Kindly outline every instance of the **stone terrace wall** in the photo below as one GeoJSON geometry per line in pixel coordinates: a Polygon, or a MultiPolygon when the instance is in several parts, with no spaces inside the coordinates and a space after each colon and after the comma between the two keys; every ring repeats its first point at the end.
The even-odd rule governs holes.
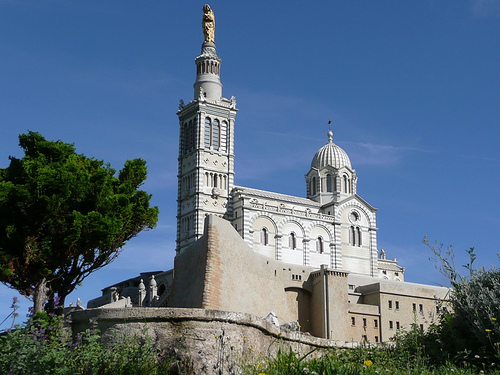
{"type": "Polygon", "coordinates": [[[98,328],[102,331],[102,341],[107,344],[115,343],[124,334],[141,336],[145,334],[159,337],[159,344],[167,353],[185,366],[190,367],[193,374],[242,374],[241,365],[255,363],[264,357],[276,355],[279,349],[287,351],[291,349],[301,355],[311,352],[312,357],[322,356],[329,347],[352,347],[357,344],[317,338],[298,332],[293,332],[282,329],[261,318],[246,314],[212,310],[173,308],[133,308],[111,309],[96,308],[72,312],[72,326],[74,335],[88,328],[89,319],[97,319],[98,328]]]}

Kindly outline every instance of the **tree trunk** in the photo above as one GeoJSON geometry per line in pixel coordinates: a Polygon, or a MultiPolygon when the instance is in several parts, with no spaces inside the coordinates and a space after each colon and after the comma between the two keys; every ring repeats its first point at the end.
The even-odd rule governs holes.
{"type": "Polygon", "coordinates": [[[64,295],[57,294],[57,297],[55,294],[52,290],[49,290],[50,293],[47,294],[47,298],[48,300],[46,305],[45,306],[45,311],[58,315],[62,315],[64,312],[64,308],[65,300],[66,296],[64,295]]]}
{"type": "Polygon", "coordinates": [[[34,309],[33,313],[42,312],[44,311],[44,307],[46,300],[47,302],[49,289],[47,286],[47,282],[45,278],[44,277],[40,283],[36,285],[33,298],[34,305],[33,308],[34,309]]]}

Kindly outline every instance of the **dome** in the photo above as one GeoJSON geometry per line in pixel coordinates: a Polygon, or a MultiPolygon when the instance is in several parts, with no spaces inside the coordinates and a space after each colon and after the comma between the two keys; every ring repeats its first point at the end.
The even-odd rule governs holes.
{"type": "Polygon", "coordinates": [[[350,160],[346,152],[332,141],[333,136],[333,132],[330,130],[328,133],[329,142],[326,145],[319,149],[313,158],[311,164],[311,168],[321,169],[326,166],[330,166],[339,169],[342,167],[347,167],[350,169],[352,169],[350,160]]]}

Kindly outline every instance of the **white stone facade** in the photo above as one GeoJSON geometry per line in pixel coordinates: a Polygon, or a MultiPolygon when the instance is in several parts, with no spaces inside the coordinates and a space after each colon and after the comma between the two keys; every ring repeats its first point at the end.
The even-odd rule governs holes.
{"type": "MultiPolygon", "coordinates": [[[[322,264],[332,269],[342,270],[361,275],[379,277],[377,243],[376,210],[357,194],[357,175],[346,152],[333,142],[333,133],[328,131],[328,142],[313,156],[309,172],[305,175],[306,197],[296,197],[242,187],[234,186],[234,136],[236,108],[236,100],[222,98],[222,85],[220,81],[220,70],[221,60],[217,55],[214,43],[203,43],[202,54],[196,58],[197,74],[195,85],[194,100],[187,105],[181,104],[178,112],[180,129],[178,169],[177,254],[202,236],[204,217],[209,214],[214,214],[230,221],[248,245],[257,253],[291,264],[312,266],[318,269],[322,264]]],[[[402,275],[405,269],[399,268],[402,275]]]]}

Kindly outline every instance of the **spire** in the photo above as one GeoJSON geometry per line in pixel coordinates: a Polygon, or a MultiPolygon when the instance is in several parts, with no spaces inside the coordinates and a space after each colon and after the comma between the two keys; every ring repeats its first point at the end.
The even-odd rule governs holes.
{"type": "Polygon", "coordinates": [[[204,40],[202,47],[201,55],[194,60],[197,67],[197,73],[196,80],[194,84],[194,100],[220,100],[222,96],[222,85],[220,81],[220,68],[221,60],[217,55],[214,36],[215,30],[215,17],[213,12],[209,5],[205,4],[203,8],[204,14],[202,20],[202,25],[204,36],[204,40]]]}

